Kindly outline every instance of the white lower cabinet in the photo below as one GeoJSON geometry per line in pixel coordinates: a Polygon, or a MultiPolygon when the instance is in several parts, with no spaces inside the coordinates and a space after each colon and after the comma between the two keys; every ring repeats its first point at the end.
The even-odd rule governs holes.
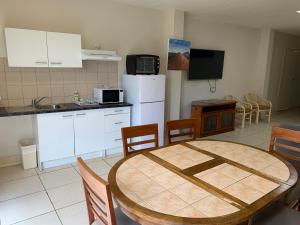
{"type": "Polygon", "coordinates": [[[105,133],[105,137],[107,149],[122,147],[122,141],[121,132],[111,132],[109,133],[105,133]]]}
{"type": "Polygon", "coordinates": [[[113,154],[114,154],[122,152],[122,143],[121,128],[130,126],[130,108],[124,108],[120,109],[106,109],[104,113],[105,123],[104,130],[104,134],[106,142],[107,149],[111,149],[106,151],[106,155],[113,154]]]}
{"type": "Polygon", "coordinates": [[[66,158],[74,156],[74,129],[73,122],[74,118],[73,113],[52,113],[50,114],[39,114],[37,117],[38,141],[37,140],[38,146],[38,155],[41,162],[54,160],[66,158]]]}
{"type": "Polygon", "coordinates": [[[111,114],[105,115],[105,126],[104,128],[106,133],[118,131],[120,131],[122,127],[126,127],[130,125],[130,114],[128,113],[124,113],[126,114],[111,114]]]}
{"type": "Polygon", "coordinates": [[[81,155],[98,151],[104,151],[105,147],[104,141],[105,143],[103,128],[104,118],[104,114],[103,110],[88,110],[84,111],[79,111],[75,113],[74,118],[75,145],[75,155],[81,155]]]}
{"type": "Polygon", "coordinates": [[[122,151],[121,127],[130,126],[130,107],[125,107],[123,108],[97,109],[56,113],[38,114],[35,119],[36,137],[38,152],[39,167],[41,169],[73,162],[75,161],[77,156],[82,156],[85,158],[90,158],[99,156],[103,156],[105,152],[108,154],[114,154],[122,151]]]}

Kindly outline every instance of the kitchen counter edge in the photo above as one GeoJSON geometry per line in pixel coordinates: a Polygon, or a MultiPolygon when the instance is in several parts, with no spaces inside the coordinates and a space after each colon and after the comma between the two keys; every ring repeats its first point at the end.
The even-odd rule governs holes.
{"type": "Polygon", "coordinates": [[[80,106],[74,103],[61,103],[63,104],[58,104],[62,107],[61,108],[53,109],[35,109],[29,106],[21,107],[4,107],[0,108],[0,117],[18,116],[27,115],[43,114],[48,113],[52,113],[67,112],[72,111],[89,110],[98,109],[113,108],[126,107],[130,107],[133,105],[129,103],[105,104],[95,105],[90,105],[80,106]]]}

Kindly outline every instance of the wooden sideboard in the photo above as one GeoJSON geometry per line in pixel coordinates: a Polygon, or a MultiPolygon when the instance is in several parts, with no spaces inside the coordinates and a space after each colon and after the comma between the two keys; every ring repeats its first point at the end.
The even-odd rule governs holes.
{"type": "Polygon", "coordinates": [[[193,101],[191,107],[191,117],[197,119],[197,129],[196,131],[197,137],[203,137],[216,134],[230,131],[234,130],[235,113],[236,101],[228,100],[219,100],[215,99],[213,100],[193,101]]]}

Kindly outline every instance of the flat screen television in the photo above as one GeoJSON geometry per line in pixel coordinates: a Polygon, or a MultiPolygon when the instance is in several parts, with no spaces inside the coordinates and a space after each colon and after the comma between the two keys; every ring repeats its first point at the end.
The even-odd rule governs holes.
{"type": "Polygon", "coordinates": [[[190,59],[189,66],[188,79],[190,80],[211,79],[222,79],[223,73],[223,68],[225,51],[212,50],[196,49],[191,49],[190,52],[190,59]]]}

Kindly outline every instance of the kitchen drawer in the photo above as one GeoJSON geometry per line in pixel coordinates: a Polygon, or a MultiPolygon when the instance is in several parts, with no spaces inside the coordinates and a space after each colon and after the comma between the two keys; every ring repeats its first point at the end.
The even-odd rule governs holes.
{"type": "Polygon", "coordinates": [[[118,114],[125,113],[130,113],[130,107],[121,107],[117,108],[110,108],[104,109],[104,115],[118,114]]]}
{"type": "Polygon", "coordinates": [[[118,131],[120,132],[122,127],[126,127],[130,126],[130,114],[128,113],[126,114],[112,114],[105,116],[104,122],[105,124],[104,128],[104,132],[113,132],[118,131]]]}
{"type": "Polygon", "coordinates": [[[115,132],[107,133],[105,135],[105,139],[106,145],[105,143],[106,149],[108,149],[120,147],[122,147],[122,141],[121,132],[119,131],[115,132]]]}

